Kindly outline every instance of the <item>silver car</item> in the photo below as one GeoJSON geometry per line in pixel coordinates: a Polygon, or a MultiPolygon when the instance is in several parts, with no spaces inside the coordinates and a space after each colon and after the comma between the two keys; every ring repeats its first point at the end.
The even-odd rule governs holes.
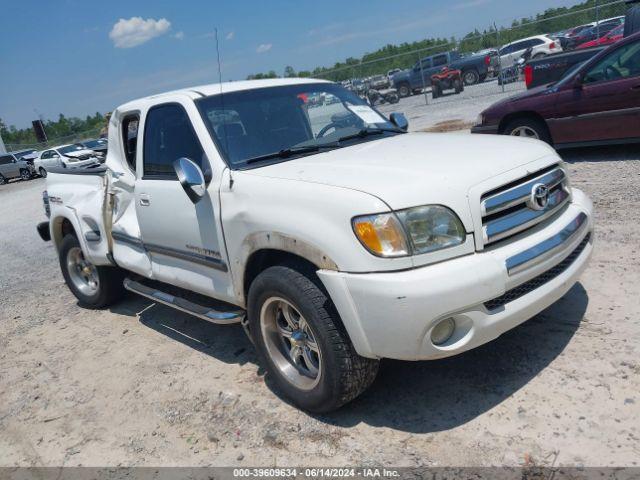
{"type": "Polygon", "coordinates": [[[20,178],[23,180],[30,180],[35,173],[33,166],[25,161],[19,159],[13,154],[9,153],[9,154],[0,155],[0,185],[6,183],[13,178],[20,178]]]}

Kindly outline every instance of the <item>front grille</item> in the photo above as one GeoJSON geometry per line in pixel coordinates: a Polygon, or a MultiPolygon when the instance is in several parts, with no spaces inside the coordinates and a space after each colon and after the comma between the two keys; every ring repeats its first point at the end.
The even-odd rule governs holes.
{"type": "Polygon", "coordinates": [[[547,283],[557,277],[569,268],[569,267],[582,252],[590,240],[591,233],[589,233],[573,251],[569,256],[552,268],[534,278],[508,291],[500,297],[491,300],[484,303],[484,306],[490,311],[495,310],[529,293],[547,283]]]}
{"type": "Polygon", "coordinates": [[[483,245],[488,246],[506,239],[531,228],[559,212],[570,199],[567,177],[563,169],[555,164],[553,167],[537,172],[524,178],[487,193],[481,199],[483,245]],[[546,198],[547,203],[542,205],[535,203],[534,192],[540,186],[546,187],[548,194],[546,198]]]}

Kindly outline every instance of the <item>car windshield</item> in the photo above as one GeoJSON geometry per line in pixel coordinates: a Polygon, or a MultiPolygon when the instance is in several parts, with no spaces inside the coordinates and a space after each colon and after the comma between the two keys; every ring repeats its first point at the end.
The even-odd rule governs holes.
{"type": "Polygon", "coordinates": [[[13,154],[19,159],[21,159],[25,157],[34,153],[36,151],[34,150],[28,150],[24,151],[21,151],[13,154]]]}
{"type": "Polygon", "coordinates": [[[73,145],[69,145],[58,149],[59,153],[63,154],[70,153],[76,151],[83,150],[85,147],[81,145],[75,144],[73,145]]]}
{"type": "Polygon", "coordinates": [[[239,91],[202,98],[195,102],[218,148],[229,165],[234,168],[245,168],[278,162],[335,148],[339,148],[403,132],[396,127],[358,96],[338,85],[330,83],[318,83],[281,86],[239,91]]]}
{"type": "Polygon", "coordinates": [[[90,140],[84,142],[84,146],[91,149],[92,148],[99,147],[103,146],[107,144],[107,140],[90,140]]]}

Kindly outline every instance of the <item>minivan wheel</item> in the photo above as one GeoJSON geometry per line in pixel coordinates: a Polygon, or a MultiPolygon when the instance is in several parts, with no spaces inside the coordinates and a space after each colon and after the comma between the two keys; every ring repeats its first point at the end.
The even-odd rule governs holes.
{"type": "Polygon", "coordinates": [[[46,178],[47,177],[47,173],[45,169],[41,167],[39,169],[39,173],[42,178],[46,178]]]}
{"type": "Polygon", "coordinates": [[[540,120],[533,118],[519,118],[521,119],[516,119],[508,123],[503,132],[503,133],[507,135],[535,139],[551,144],[551,137],[545,124],[540,120]]]}
{"type": "Polygon", "coordinates": [[[21,169],[20,172],[20,176],[22,180],[26,181],[31,179],[31,175],[29,171],[24,169],[21,169]]]}
{"type": "Polygon", "coordinates": [[[326,412],[334,410],[357,397],[372,384],[377,373],[379,361],[359,356],[351,343],[335,308],[314,272],[303,265],[293,265],[272,266],[259,274],[249,287],[248,302],[249,329],[261,362],[280,391],[300,408],[313,412],[326,412]]]}
{"type": "Polygon", "coordinates": [[[67,234],[63,239],[59,253],[60,266],[66,283],[69,288],[83,306],[94,309],[105,308],[116,302],[123,296],[124,290],[123,283],[124,275],[122,270],[116,267],[102,266],[96,266],[86,259],[79,242],[75,235],[67,234]]]}
{"type": "Polygon", "coordinates": [[[0,173],[0,185],[3,185],[7,183],[7,182],[6,178],[2,175],[0,173]]]}

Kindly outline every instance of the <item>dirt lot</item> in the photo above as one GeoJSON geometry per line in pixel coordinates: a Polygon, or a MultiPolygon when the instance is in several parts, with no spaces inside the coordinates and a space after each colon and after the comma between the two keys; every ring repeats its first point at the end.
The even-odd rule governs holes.
{"type": "Polygon", "coordinates": [[[39,240],[34,227],[44,216],[39,198],[45,181],[13,182],[0,188],[0,466],[121,465],[353,465],[432,466],[520,465],[527,459],[538,464],[575,465],[636,465],[640,458],[640,152],[639,146],[570,151],[562,155],[570,164],[574,184],[591,194],[597,209],[596,255],[581,281],[562,300],[538,316],[486,346],[453,359],[415,363],[384,361],[377,381],[365,395],[335,414],[314,417],[301,412],[282,401],[263,378],[250,344],[240,327],[219,327],[132,296],[110,310],[95,312],[81,309],[63,283],[53,247],[39,240]]]}

